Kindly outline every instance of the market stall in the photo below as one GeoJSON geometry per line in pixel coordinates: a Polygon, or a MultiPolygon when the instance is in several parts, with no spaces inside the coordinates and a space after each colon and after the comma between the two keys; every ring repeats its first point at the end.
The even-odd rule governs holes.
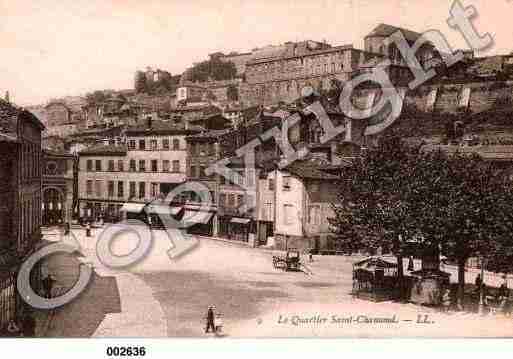
{"type": "Polygon", "coordinates": [[[364,299],[375,301],[383,301],[397,298],[398,293],[397,280],[397,264],[392,262],[387,261],[379,257],[370,257],[353,264],[353,286],[352,295],[364,299]]]}

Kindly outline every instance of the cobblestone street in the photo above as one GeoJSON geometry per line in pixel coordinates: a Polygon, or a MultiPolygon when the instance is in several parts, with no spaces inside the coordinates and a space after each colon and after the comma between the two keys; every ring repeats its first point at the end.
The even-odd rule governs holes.
{"type": "MultiPolygon", "coordinates": [[[[314,274],[308,275],[302,272],[283,272],[272,267],[272,251],[249,248],[241,245],[203,239],[198,247],[178,261],[171,261],[166,253],[171,244],[163,231],[157,231],[151,252],[135,266],[122,270],[114,270],[105,267],[94,258],[95,239],[85,237],[83,230],[75,230],[74,234],[80,243],[86,258],[59,255],[51,258],[50,271],[58,276],[58,286],[67,287],[76,279],[79,261],[93,263],[96,273],[87,290],[76,300],[55,311],[47,336],[106,337],[119,336],[204,337],[204,319],[207,307],[213,304],[224,316],[224,335],[232,337],[247,337],[270,336],[276,337],[303,336],[411,336],[493,336],[513,334],[513,320],[499,316],[479,317],[475,314],[465,313],[442,314],[430,308],[390,302],[376,303],[355,299],[350,296],[352,279],[351,264],[354,258],[338,256],[317,256],[313,263],[306,263],[314,274]],[[375,317],[394,318],[398,322],[378,324],[355,323],[357,316],[370,318],[375,317]],[[427,315],[432,324],[417,324],[417,315],[427,315]],[[353,317],[353,324],[334,319],[353,317]],[[315,317],[327,319],[320,324],[315,317]]],[[[129,252],[135,246],[136,240],[128,236],[114,242],[113,251],[120,254],[129,252]]]]}

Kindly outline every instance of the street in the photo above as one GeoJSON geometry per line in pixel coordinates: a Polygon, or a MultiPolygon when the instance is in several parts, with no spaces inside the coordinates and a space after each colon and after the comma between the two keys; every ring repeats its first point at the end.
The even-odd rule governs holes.
{"type": "MultiPolygon", "coordinates": [[[[107,268],[95,258],[95,238],[87,238],[83,230],[77,229],[72,232],[80,243],[84,257],[79,261],[92,263],[96,273],[93,281],[86,291],[73,302],[57,310],[52,319],[47,336],[54,337],[111,337],[115,336],[160,337],[204,337],[213,335],[204,333],[204,319],[209,304],[224,315],[224,337],[303,337],[307,336],[332,337],[449,337],[490,337],[513,335],[513,319],[499,315],[482,317],[472,313],[456,313],[442,314],[431,308],[390,302],[374,303],[353,298],[350,294],[352,283],[352,263],[356,258],[341,256],[315,256],[312,264],[305,255],[302,260],[314,274],[308,275],[302,272],[285,272],[272,268],[272,251],[250,248],[242,245],[201,238],[199,246],[178,260],[171,260],[166,253],[171,245],[164,231],[155,231],[152,249],[146,257],[134,266],[122,269],[107,268]]],[[[111,249],[116,255],[126,254],[135,248],[137,240],[129,234],[115,240],[111,249]]],[[[69,285],[70,271],[69,264],[61,269],[58,264],[50,265],[50,271],[55,274],[61,286],[69,285]],[[61,271],[68,274],[63,277],[61,271]]],[[[49,236],[48,240],[57,240],[58,236],[49,236]]],[[[94,236],[98,235],[101,229],[94,229],[94,236]]],[[[474,280],[469,274],[467,281],[474,280]]]]}

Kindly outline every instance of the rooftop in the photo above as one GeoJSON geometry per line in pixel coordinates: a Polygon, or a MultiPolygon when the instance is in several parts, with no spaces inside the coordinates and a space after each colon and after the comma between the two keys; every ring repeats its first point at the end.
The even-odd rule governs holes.
{"type": "Polygon", "coordinates": [[[298,160],[293,162],[289,165],[284,168],[285,170],[298,177],[306,179],[329,180],[335,180],[339,178],[338,176],[325,172],[328,170],[333,170],[333,165],[326,163],[321,163],[312,159],[306,160],[298,160]]]}
{"type": "Polygon", "coordinates": [[[201,132],[206,130],[203,127],[195,125],[191,125],[180,123],[177,124],[175,123],[158,120],[152,120],[151,124],[146,123],[142,125],[131,126],[126,129],[126,135],[149,134],[179,134],[190,135],[201,132]]]}
{"type": "Polygon", "coordinates": [[[127,147],[124,145],[94,145],[79,152],[79,155],[109,155],[113,156],[118,155],[126,155],[127,151],[127,147]]]}
{"type": "Polygon", "coordinates": [[[369,34],[365,36],[365,38],[370,37],[387,37],[391,35],[397,31],[401,31],[403,35],[407,40],[411,42],[415,42],[421,35],[420,33],[410,30],[390,25],[381,23],[372,30],[369,34]]]}

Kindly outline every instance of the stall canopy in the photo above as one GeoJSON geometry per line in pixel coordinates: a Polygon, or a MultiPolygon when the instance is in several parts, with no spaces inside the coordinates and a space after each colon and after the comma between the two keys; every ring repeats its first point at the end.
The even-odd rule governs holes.
{"type": "Polygon", "coordinates": [[[250,221],[250,219],[246,218],[233,217],[230,221],[231,223],[248,224],[250,221]]]}
{"type": "Polygon", "coordinates": [[[211,218],[213,213],[200,211],[186,210],[183,215],[182,220],[184,222],[189,222],[205,224],[209,222],[210,218],[211,218]]]}
{"type": "Polygon", "coordinates": [[[147,208],[147,213],[152,214],[176,215],[181,211],[182,207],[170,207],[169,205],[159,204],[149,204],[147,208]]]}
{"type": "Polygon", "coordinates": [[[125,203],[121,209],[120,210],[121,212],[140,213],[143,209],[145,205],[146,204],[136,203],[125,203]]]}
{"type": "Polygon", "coordinates": [[[395,263],[389,262],[384,260],[384,259],[377,257],[370,257],[355,263],[354,262],[353,267],[356,269],[361,269],[373,272],[378,269],[393,269],[397,268],[397,264],[395,263]]]}

